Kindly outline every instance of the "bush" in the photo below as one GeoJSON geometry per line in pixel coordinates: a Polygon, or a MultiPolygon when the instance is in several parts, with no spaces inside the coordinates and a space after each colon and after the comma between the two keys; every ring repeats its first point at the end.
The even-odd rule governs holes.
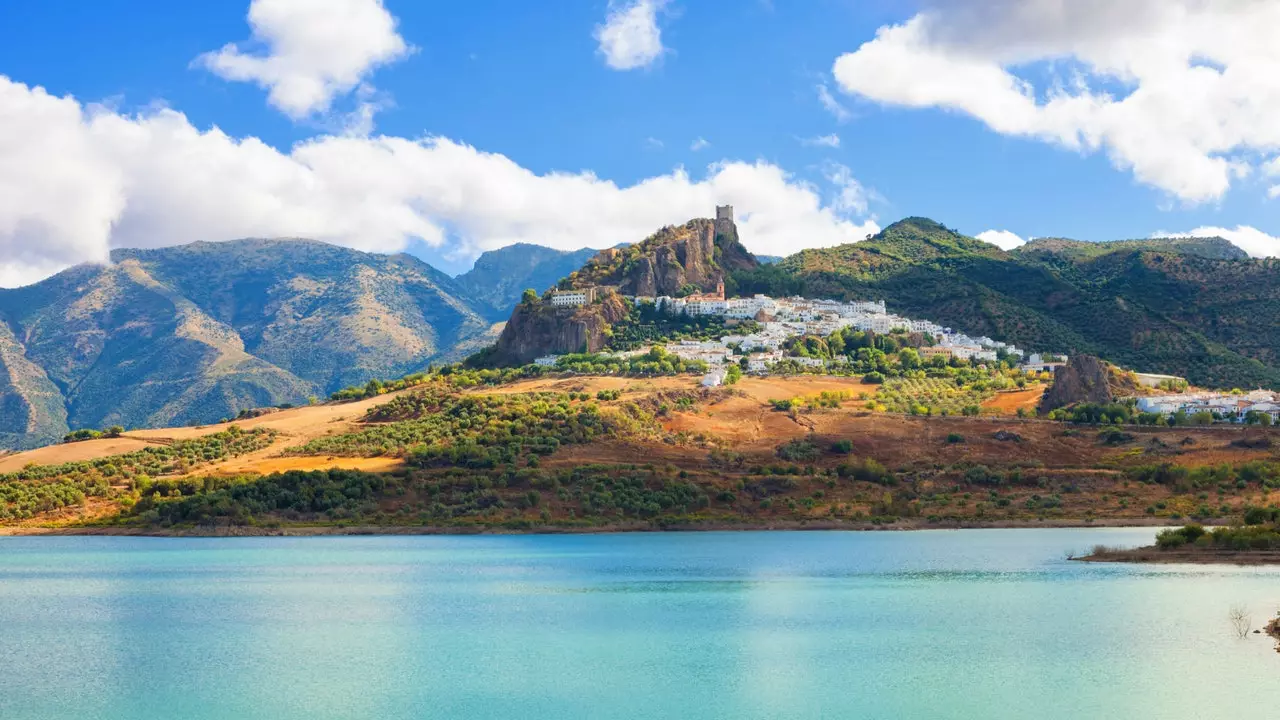
{"type": "Polygon", "coordinates": [[[949,433],[946,438],[946,442],[950,444],[957,444],[965,442],[965,438],[961,435],[957,433],[949,433]]]}
{"type": "Polygon", "coordinates": [[[794,440],[779,446],[776,452],[778,456],[782,459],[794,462],[806,462],[814,460],[819,457],[820,453],[816,445],[807,440],[794,440]]]}
{"type": "Polygon", "coordinates": [[[965,472],[964,477],[965,482],[976,485],[995,485],[1000,483],[1001,479],[998,474],[992,473],[989,468],[983,465],[978,465],[970,468],[965,472]]]}
{"type": "Polygon", "coordinates": [[[893,483],[895,479],[891,473],[880,463],[873,459],[868,458],[843,463],[836,468],[838,477],[864,482],[869,482],[882,485],[888,485],[893,483]]]}
{"type": "Polygon", "coordinates": [[[1249,507],[1245,510],[1243,519],[1246,525],[1254,526],[1274,522],[1280,519],[1280,510],[1273,508],[1253,507],[1249,507]]]}
{"type": "Polygon", "coordinates": [[[831,451],[838,454],[848,454],[852,452],[853,446],[852,442],[847,439],[843,439],[832,444],[831,451]]]}

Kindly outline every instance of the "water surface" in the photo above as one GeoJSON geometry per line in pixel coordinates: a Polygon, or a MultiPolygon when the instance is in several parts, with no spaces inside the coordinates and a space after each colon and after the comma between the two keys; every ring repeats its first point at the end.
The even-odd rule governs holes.
{"type": "Polygon", "coordinates": [[[1064,553],[1100,543],[1146,545],[1155,533],[1148,528],[1081,530],[983,530],[904,533],[712,533],[579,536],[254,538],[250,539],[0,538],[0,718],[206,719],[445,718],[1275,718],[1280,707],[1280,656],[1266,637],[1234,638],[1227,617],[1231,605],[1247,605],[1257,624],[1280,608],[1280,569],[1189,566],[1103,566],[1067,562],[1064,553]]]}

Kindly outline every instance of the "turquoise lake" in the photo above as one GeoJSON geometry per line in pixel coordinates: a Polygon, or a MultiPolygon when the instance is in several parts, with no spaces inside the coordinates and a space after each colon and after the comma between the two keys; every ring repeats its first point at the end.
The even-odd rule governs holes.
{"type": "Polygon", "coordinates": [[[645,534],[564,536],[248,538],[244,539],[0,538],[0,718],[202,719],[479,718],[1273,718],[1280,716],[1280,656],[1267,636],[1235,637],[1227,616],[1233,605],[1247,606],[1257,627],[1280,608],[1280,568],[1088,565],[1066,561],[1065,554],[1098,544],[1149,544],[1151,529],[1068,529],[857,533],[811,532],[645,534]]]}

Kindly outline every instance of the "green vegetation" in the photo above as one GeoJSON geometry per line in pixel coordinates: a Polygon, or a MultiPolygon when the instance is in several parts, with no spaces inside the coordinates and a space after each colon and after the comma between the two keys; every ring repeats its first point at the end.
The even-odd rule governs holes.
{"type": "Polygon", "coordinates": [[[661,312],[652,303],[631,304],[629,315],[625,319],[611,326],[608,339],[608,346],[611,350],[620,351],[634,350],[649,344],[676,342],[683,340],[715,340],[732,333],[747,334],[757,331],[760,327],[753,321],[745,321],[732,327],[727,326],[725,319],[717,316],[690,315],[661,312]]]}
{"type": "Polygon", "coordinates": [[[1280,347],[1280,326],[1271,321],[1280,311],[1272,261],[1242,258],[1238,252],[1201,253],[1201,245],[1158,240],[1123,243],[1044,243],[1007,253],[924,218],[909,218],[892,225],[868,241],[831,248],[806,250],[777,263],[734,272],[727,284],[736,294],[798,295],[852,300],[879,297],[891,298],[896,311],[909,316],[942,320],[970,334],[996,337],[1019,346],[1097,355],[1117,365],[1180,376],[1204,387],[1265,386],[1280,388],[1280,368],[1275,363],[1274,348],[1280,347]]]}
{"type": "Polygon", "coordinates": [[[27,519],[39,513],[81,503],[88,497],[115,497],[147,485],[153,477],[185,473],[205,465],[265,448],[274,440],[275,432],[257,429],[245,431],[233,426],[222,432],[90,461],[44,466],[31,466],[17,472],[0,475],[0,520],[27,519]]]}
{"type": "Polygon", "coordinates": [[[600,354],[570,354],[561,356],[557,361],[555,370],[578,374],[607,375],[658,376],[691,373],[704,373],[708,370],[705,362],[685,360],[669,353],[663,347],[655,346],[644,354],[626,358],[600,354]]]}
{"type": "MultiPolygon", "coordinates": [[[[519,529],[550,521],[548,517],[526,515],[554,503],[570,514],[558,524],[588,526],[612,521],[686,515],[714,504],[704,488],[672,472],[632,466],[587,466],[550,472],[532,469],[511,469],[491,475],[459,470],[441,473],[415,472],[382,475],[351,471],[290,472],[262,477],[210,478],[184,483],[158,483],[143,495],[123,522],[162,527],[273,524],[284,522],[334,523],[356,521],[386,525],[423,524],[446,525],[489,524],[519,529]],[[398,499],[394,510],[383,505],[386,498],[398,499]]],[[[720,493],[718,505],[731,505],[735,498],[720,493]]]]}
{"type": "Polygon", "coordinates": [[[999,374],[985,376],[959,375],[953,378],[917,378],[888,380],[877,392],[876,399],[887,411],[917,415],[976,415],[981,404],[994,395],[997,389],[1013,386],[1011,382],[999,374]]]}
{"type": "Polygon", "coordinates": [[[1157,536],[1157,547],[1164,550],[1181,548],[1187,546],[1202,549],[1238,551],[1280,550],[1280,527],[1273,522],[1267,525],[1259,524],[1223,527],[1207,530],[1199,525],[1188,525],[1181,528],[1161,531],[1157,536]]]}
{"type": "Polygon", "coordinates": [[[101,431],[90,429],[82,429],[74,431],[65,435],[62,440],[63,444],[103,438],[119,438],[124,432],[124,428],[120,426],[113,426],[101,431]]]}
{"type": "Polygon", "coordinates": [[[537,456],[550,454],[563,444],[585,443],[597,437],[652,422],[652,416],[630,402],[605,417],[596,402],[582,399],[583,394],[537,393],[502,395],[460,395],[445,387],[434,384],[418,392],[406,394],[370,410],[366,419],[372,424],[357,432],[316,439],[289,452],[299,455],[380,456],[406,457],[410,464],[422,467],[453,465],[474,468],[489,468],[511,464],[527,464],[537,456]]]}
{"type": "Polygon", "coordinates": [[[817,446],[812,442],[808,440],[794,440],[780,446],[776,451],[779,458],[790,461],[799,462],[809,462],[818,458],[822,454],[817,446]]]}

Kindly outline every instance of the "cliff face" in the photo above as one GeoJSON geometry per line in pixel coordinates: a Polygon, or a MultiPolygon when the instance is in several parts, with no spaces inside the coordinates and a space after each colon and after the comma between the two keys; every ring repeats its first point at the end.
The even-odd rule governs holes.
{"type": "Polygon", "coordinates": [[[543,355],[600,351],[606,343],[606,328],[626,317],[628,307],[619,295],[610,292],[603,295],[599,302],[576,308],[556,308],[543,304],[517,306],[494,347],[491,361],[504,365],[524,365],[543,355]]]}
{"type": "Polygon", "coordinates": [[[714,291],[728,270],[751,269],[759,263],[739,242],[736,227],[731,221],[716,221],[708,219],[694,219],[684,225],[663,228],[642,242],[628,247],[602,251],[579,271],[570,275],[569,280],[572,287],[614,286],[624,295],[653,296],[676,295],[690,285],[703,292],[714,291]]]}
{"type": "Polygon", "coordinates": [[[1095,403],[1111,403],[1114,399],[1111,387],[1109,366],[1097,357],[1086,355],[1076,355],[1071,357],[1069,362],[1055,371],[1053,384],[1046,392],[1041,401],[1040,412],[1047,413],[1055,409],[1082,402],[1095,403]]]}
{"type": "Polygon", "coordinates": [[[543,355],[599,351],[605,347],[609,327],[627,317],[627,307],[621,296],[678,296],[694,288],[699,292],[712,292],[722,282],[727,270],[748,270],[758,266],[758,261],[739,243],[736,225],[730,220],[694,219],[683,225],[665,227],[642,242],[629,246],[601,251],[579,270],[570,274],[562,285],[574,288],[600,288],[601,301],[579,308],[554,308],[542,302],[529,306],[517,305],[497,342],[485,361],[503,365],[525,364],[543,355]]]}

